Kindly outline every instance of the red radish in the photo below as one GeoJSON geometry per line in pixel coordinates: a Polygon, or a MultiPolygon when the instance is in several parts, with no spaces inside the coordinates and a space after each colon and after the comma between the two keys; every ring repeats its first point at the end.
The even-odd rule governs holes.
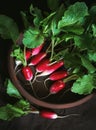
{"type": "Polygon", "coordinates": [[[42,72],[46,70],[49,64],[50,60],[48,59],[43,59],[43,61],[42,59],[40,63],[38,63],[38,65],[36,67],[36,71],[38,72],[42,72]]]}
{"type": "Polygon", "coordinates": [[[42,44],[41,45],[37,47],[32,49],[32,53],[31,51],[32,56],[39,54],[40,52],[43,47],[44,43],[42,44]]]}
{"type": "Polygon", "coordinates": [[[46,57],[47,54],[44,52],[42,52],[38,54],[33,57],[32,58],[29,65],[37,65],[42,59],[46,57]]]}
{"type": "Polygon", "coordinates": [[[42,76],[46,76],[51,74],[59,68],[64,65],[64,62],[62,61],[58,61],[60,62],[55,62],[55,63],[48,66],[46,70],[37,76],[37,77],[42,76]]]}
{"type": "Polygon", "coordinates": [[[50,92],[51,94],[55,94],[62,90],[65,86],[65,83],[61,80],[57,80],[59,81],[54,82],[50,88],[50,92]]]}
{"type": "MultiPolygon", "coordinates": [[[[50,95],[56,94],[61,91],[61,90],[65,88],[65,82],[61,80],[59,80],[53,83],[51,86],[49,90],[49,94],[39,99],[44,99],[50,96],[50,95]]],[[[65,94],[67,91],[64,92],[65,94]]],[[[46,87],[48,91],[48,88],[46,87]]],[[[69,90],[68,90],[69,91],[69,90]]]]}
{"type": "Polygon", "coordinates": [[[72,116],[79,116],[79,114],[73,114],[75,113],[72,114],[60,116],[58,115],[54,112],[53,111],[41,110],[39,113],[40,116],[44,118],[51,119],[64,118],[66,118],[72,116]]]}
{"type": "Polygon", "coordinates": [[[22,68],[22,72],[24,76],[27,81],[31,81],[33,77],[33,73],[30,67],[28,66],[26,66],[22,68]]]}
{"type": "Polygon", "coordinates": [[[67,77],[68,75],[67,71],[61,70],[59,71],[57,71],[51,74],[48,79],[52,80],[53,81],[61,79],[67,77]]]}
{"type": "Polygon", "coordinates": [[[39,54],[39,53],[43,47],[43,44],[41,44],[41,45],[35,48],[33,48],[29,50],[26,51],[26,55],[24,56],[26,56],[26,60],[28,60],[32,54],[32,56],[39,54]]]}
{"type": "Polygon", "coordinates": [[[31,56],[32,55],[30,50],[26,50],[26,54],[25,55],[27,61],[31,56]]]}
{"type": "Polygon", "coordinates": [[[54,112],[43,110],[41,110],[39,114],[40,116],[46,118],[51,119],[55,119],[59,116],[54,112]]]}

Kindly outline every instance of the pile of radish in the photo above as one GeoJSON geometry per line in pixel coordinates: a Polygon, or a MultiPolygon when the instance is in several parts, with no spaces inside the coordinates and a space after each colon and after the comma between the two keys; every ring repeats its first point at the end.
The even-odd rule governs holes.
{"type": "MultiPolygon", "coordinates": [[[[64,82],[64,80],[67,76],[68,78],[68,74],[67,70],[61,69],[64,68],[64,62],[62,60],[56,61],[50,61],[50,56],[49,58],[47,53],[43,51],[44,43],[39,46],[35,48],[29,49],[26,48],[25,53],[25,59],[27,63],[27,65],[26,66],[22,65],[22,67],[20,69],[23,76],[25,80],[29,82],[32,88],[32,84],[36,81],[37,81],[37,78],[44,77],[48,77],[46,78],[45,78],[43,82],[44,82],[45,88],[47,88],[49,92],[49,94],[44,97],[42,97],[42,99],[47,97],[52,94],[56,94],[58,93],[65,88],[66,84],[66,82],[64,82]],[[47,81],[52,81],[52,83],[50,87],[48,89],[46,86],[47,81]],[[31,68],[32,65],[35,69],[35,74],[31,68]]],[[[18,70],[17,71],[18,73],[18,70]]]]}

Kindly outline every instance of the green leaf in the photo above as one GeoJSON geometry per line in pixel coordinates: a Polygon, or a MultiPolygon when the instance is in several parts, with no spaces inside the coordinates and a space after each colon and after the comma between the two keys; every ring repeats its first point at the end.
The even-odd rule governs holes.
{"type": "Polygon", "coordinates": [[[92,26],[93,36],[96,37],[96,24],[92,24],[92,26]]]}
{"type": "Polygon", "coordinates": [[[67,26],[63,28],[62,27],[62,31],[65,31],[67,33],[72,32],[70,33],[75,34],[79,35],[83,34],[84,30],[84,28],[82,26],[78,25],[74,25],[70,26],[67,26]]]}
{"type": "Polygon", "coordinates": [[[59,60],[61,59],[59,58],[64,59],[66,54],[68,54],[68,48],[67,48],[63,50],[62,50],[57,53],[55,53],[53,59],[57,61],[59,60]]]}
{"type": "Polygon", "coordinates": [[[60,21],[59,20],[58,27],[61,28],[67,26],[69,26],[75,24],[82,24],[82,22],[84,19],[84,17],[88,15],[88,8],[84,2],[77,2],[74,4],[69,6],[69,7],[64,13],[64,15],[60,21]]]}
{"type": "MultiPolygon", "coordinates": [[[[24,115],[28,114],[28,112],[23,110],[22,107],[24,108],[25,110],[24,106],[25,107],[24,105],[23,107],[20,100],[18,103],[13,105],[9,104],[8,104],[4,106],[0,107],[0,119],[9,121],[10,120],[11,120],[16,117],[20,117],[24,115]],[[20,106],[21,106],[21,107],[17,107],[20,106]],[[17,106],[17,104],[18,104],[18,105],[17,106]]],[[[25,108],[27,109],[30,107],[27,105],[28,108],[25,108]]],[[[27,102],[27,104],[28,104],[28,103],[27,102]]],[[[26,105],[26,104],[25,103],[25,105],[26,105]]]]}
{"type": "Polygon", "coordinates": [[[26,65],[26,61],[24,57],[24,53],[21,49],[20,46],[13,46],[13,50],[11,54],[11,56],[16,58],[16,60],[20,60],[25,67],[26,65]]]}
{"type": "Polygon", "coordinates": [[[25,114],[22,110],[13,106],[9,104],[5,105],[7,106],[0,107],[0,119],[5,120],[11,120],[15,117],[20,117],[25,114]]]}
{"type": "MultiPolygon", "coordinates": [[[[53,12],[50,14],[40,22],[40,25],[44,28],[48,27],[47,28],[49,27],[50,30],[50,24],[54,15],[57,13],[55,12],[53,12]]],[[[45,28],[44,30],[46,30],[45,28]]],[[[44,31],[43,30],[43,32],[44,32],[44,31]]]]}
{"type": "Polygon", "coordinates": [[[70,33],[66,33],[65,35],[60,36],[61,38],[60,39],[61,43],[63,41],[67,42],[69,40],[74,38],[74,34],[70,33]]]}
{"type": "MultiPolygon", "coordinates": [[[[55,54],[53,58],[56,60],[60,60],[60,58],[65,60],[64,61],[65,68],[69,68],[73,69],[77,68],[81,66],[81,60],[76,54],[78,53],[73,52],[75,53],[71,53],[68,49],[68,47],[64,48],[66,49],[63,49],[57,53],[55,54]]],[[[67,45],[65,44],[64,44],[65,46],[67,45]]],[[[62,46],[62,48],[63,48],[63,47],[62,46]]]]}
{"type": "Polygon", "coordinates": [[[89,11],[90,15],[90,16],[94,18],[94,17],[96,14],[96,5],[93,5],[89,11]]]}
{"type": "Polygon", "coordinates": [[[30,104],[27,100],[21,99],[20,100],[20,101],[15,103],[15,106],[25,111],[25,110],[29,109],[30,105],[30,104]]]}
{"type": "Polygon", "coordinates": [[[82,94],[86,95],[87,94],[91,94],[94,88],[95,88],[94,83],[93,76],[89,74],[87,75],[85,75],[77,79],[75,83],[74,81],[72,88],[71,87],[71,91],[78,94],[82,94]]]}
{"type": "Polygon", "coordinates": [[[79,36],[75,35],[74,36],[74,44],[81,49],[88,49],[86,50],[93,48],[94,46],[94,40],[91,36],[90,34],[84,34],[79,36]]]}
{"type": "Polygon", "coordinates": [[[60,3],[59,4],[59,0],[47,0],[47,4],[50,10],[54,11],[55,10],[58,8],[60,3]]]}
{"type": "Polygon", "coordinates": [[[90,61],[92,61],[96,62],[96,51],[94,50],[89,50],[88,53],[88,57],[90,61]]]}
{"type": "MultiPolygon", "coordinates": [[[[20,110],[15,109],[15,110],[13,109],[15,108],[11,106],[13,105],[8,104],[5,106],[0,107],[0,119],[5,120],[10,120],[14,118],[14,115],[12,114],[13,112],[14,111],[15,111],[15,114],[17,110],[18,111],[20,110]]],[[[20,115],[21,117],[21,114],[17,114],[15,115],[18,116],[20,115]]],[[[19,112],[20,113],[22,112],[19,112]]]]}
{"type": "Polygon", "coordinates": [[[96,69],[92,64],[88,58],[84,56],[80,56],[81,58],[82,64],[89,72],[90,73],[94,73],[96,70],[96,69]]]}
{"type": "Polygon", "coordinates": [[[56,10],[56,14],[54,16],[51,21],[51,28],[53,35],[54,36],[59,34],[61,30],[59,29],[57,25],[58,25],[58,22],[61,18],[65,10],[64,5],[62,3],[61,6],[56,10]]]}
{"type": "Polygon", "coordinates": [[[54,17],[54,18],[56,21],[57,22],[60,20],[65,11],[65,8],[63,2],[57,10],[56,9],[56,13],[54,17]]]}
{"type": "Polygon", "coordinates": [[[5,15],[0,15],[0,34],[2,38],[7,39],[12,39],[14,43],[15,43],[19,35],[19,31],[17,25],[13,19],[5,15]]]}
{"type": "Polygon", "coordinates": [[[72,53],[68,52],[68,56],[66,52],[66,55],[64,57],[64,61],[66,68],[68,67],[69,68],[73,68],[71,69],[77,68],[81,66],[81,61],[79,57],[74,53],[76,52],[72,53]]]}
{"type": "Polygon", "coordinates": [[[51,25],[52,32],[53,36],[58,35],[60,33],[60,29],[57,29],[57,26],[56,21],[52,20],[51,25]]]}
{"type": "Polygon", "coordinates": [[[35,6],[35,9],[31,3],[30,10],[30,14],[34,17],[33,22],[36,27],[39,27],[40,23],[43,18],[42,14],[40,9],[36,8],[35,6]]]}
{"type": "Polygon", "coordinates": [[[22,99],[22,97],[18,90],[16,88],[12,83],[10,79],[6,79],[7,90],[7,94],[12,97],[16,97],[17,98],[22,99]]]}
{"type": "Polygon", "coordinates": [[[44,37],[40,31],[41,30],[39,30],[35,28],[33,29],[34,28],[29,28],[29,29],[25,31],[23,39],[23,43],[25,47],[30,48],[34,48],[38,46],[44,42],[44,37]]]}

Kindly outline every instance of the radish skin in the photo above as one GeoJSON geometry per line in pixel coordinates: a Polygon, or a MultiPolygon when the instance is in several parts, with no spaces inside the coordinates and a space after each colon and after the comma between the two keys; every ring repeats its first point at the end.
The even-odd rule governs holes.
{"type": "Polygon", "coordinates": [[[32,57],[32,58],[29,65],[37,65],[42,59],[46,57],[47,54],[44,52],[42,52],[38,54],[32,57]]]}
{"type": "MultiPolygon", "coordinates": [[[[51,86],[48,91],[49,91],[49,94],[39,99],[44,99],[50,96],[51,95],[56,94],[65,88],[65,82],[61,81],[63,80],[57,80],[59,81],[55,81],[51,86]]],[[[48,89],[47,86],[46,88],[48,89]]],[[[65,92],[66,92],[66,91],[65,90],[65,92]]]]}
{"type": "Polygon", "coordinates": [[[60,70],[62,71],[57,71],[51,74],[48,79],[53,81],[61,79],[67,77],[68,75],[67,71],[66,71],[60,70]]]}
{"type": "Polygon", "coordinates": [[[71,116],[79,116],[81,114],[77,114],[73,113],[68,115],[64,115],[60,116],[58,115],[54,112],[53,111],[41,110],[39,113],[40,116],[44,118],[50,119],[54,119],[61,118],[62,119],[63,118],[67,118],[71,116]]]}
{"type": "Polygon", "coordinates": [[[51,65],[49,65],[45,71],[38,75],[37,76],[37,77],[42,76],[46,76],[51,74],[59,68],[64,65],[64,62],[62,61],[58,61],[60,62],[57,62],[51,65]]]}
{"type": "Polygon", "coordinates": [[[22,73],[25,78],[27,81],[31,81],[33,78],[33,73],[30,67],[28,66],[26,66],[22,68],[22,73]]]}
{"type": "Polygon", "coordinates": [[[38,65],[37,63],[36,70],[36,71],[40,73],[41,72],[45,71],[47,68],[50,62],[50,60],[48,59],[43,59],[42,61],[41,59],[41,63],[40,61],[38,65]]]}
{"type": "Polygon", "coordinates": [[[31,52],[32,56],[34,56],[38,54],[39,54],[42,49],[44,45],[44,43],[39,46],[35,48],[33,48],[31,52]]]}
{"type": "Polygon", "coordinates": [[[59,81],[54,82],[50,88],[49,92],[50,90],[50,94],[55,94],[59,92],[60,91],[65,88],[65,83],[61,80],[57,80],[59,81]]]}
{"type": "Polygon", "coordinates": [[[26,60],[28,60],[31,56],[31,51],[30,50],[26,50],[25,55],[26,60]]]}
{"type": "Polygon", "coordinates": [[[55,119],[59,116],[55,113],[50,111],[41,110],[43,111],[40,111],[39,115],[44,118],[53,119],[55,119]]]}

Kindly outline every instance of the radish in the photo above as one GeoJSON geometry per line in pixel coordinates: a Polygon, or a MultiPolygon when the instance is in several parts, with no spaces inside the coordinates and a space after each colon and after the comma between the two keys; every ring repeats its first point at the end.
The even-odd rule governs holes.
{"type": "MultiPolygon", "coordinates": [[[[46,88],[49,93],[47,93],[49,94],[45,96],[38,99],[44,99],[50,96],[51,95],[56,94],[65,88],[66,84],[65,83],[70,81],[75,80],[79,77],[78,76],[77,74],[72,74],[74,75],[69,75],[69,76],[61,80],[61,79],[54,82],[49,89],[47,87],[45,83],[45,86],[46,88]]],[[[66,89],[62,95],[66,93],[71,90],[71,88],[67,88],[69,89],[66,89]]]]}
{"type": "Polygon", "coordinates": [[[53,111],[41,110],[39,113],[40,116],[44,118],[51,119],[64,118],[66,118],[72,116],[78,116],[80,114],[72,114],[61,116],[58,115],[54,112],[53,111]]]}
{"type": "Polygon", "coordinates": [[[47,54],[44,52],[42,52],[38,54],[32,57],[32,58],[29,65],[37,65],[42,59],[46,57],[47,54]]]}
{"type": "Polygon", "coordinates": [[[23,68],[22,66],[22,71],[23,75],[27,81],[31,81],[33,78],[33,73],[30,67],[28,66],[24,66],[23,68]]]}
{"type": "MultiPolygon", "coordinates": [[[[64,87],[65,89],[65,84],[66,82],[74,80],[78,78],[78,75],[74,74],[72,75],[71,75],[68,77],[62,80],[58,80],[54,82],[50,88],[50,94],[55,94],[62,90],[64,87]]],[[[70,87],[68,90],[64,92],[64,93],[70,90],[70,87]]]]}
{"type": "Polygon", "coordinates": [[[51,119],[55,119],[59,116],[54,112],[43,110],[41,110],[39,114],[40,116],[46,118],[51,119]]]}
{"type": "Polygon", "coordinates": [[[32,56],[39,54],[42,49],[44,45],[44,43],[39,46],[35,48],[33,48],[31,52],[32,56]]]}
{"type": "Polygon", "coordinates": [[[27,60],[31,57],[32,53],[31,55],[31,50],[26,50],[25,55],[26,60],[27,60]]]}
{"type": "MultiPolygon", "coordinates": [[[[45,96],[40,98],[40,99],[44,99],[50,96],[51,95],[56,94],[60,91],[65,88],[65,82],[61,81],[63,80],[57,80],[59,81],[55,81],[51,86],[49,90],[48,89],[47,87],[46,87],[49,92],[49,94],[45,96]]],[[[65,90],[65,92],[66,92],[66,91],[65,90]]]]}
{"type": "Polygon", "coordinates": [[[51,74],[48,79],[45,80],[52,80],[53,81],[61,79],[67,77],[68,75],[67,71],[63,70],[59,70],[61,71],[57,71],[51,74]]]}
{"type": "Polygon", "coordinates": [[[37,63],[36,70],[38,72],[42,72],[46,70],[50,62],[50,60],[48,59],[45,59],[41,60],[41,61],[38,65],[37,63]]]}
{"type": "Polygon", "coordinates": [[[32,56],[39,54],[39,53],[43,47],[43,44],[41,44],[41,45],[35,48],[33,48],[29,50],[26,51],[26,55],[24,56],[26,56],[26,60],[28,60],[32,54],[32,56]]]}
{"type": "Polygon", "coordinates": [[[61,80],[57,80],[59,81],[54,82],[50,88],[49,92],[50,90],[50,94],[55,94],[62,90],[64,87],[65,89],[65,83],[61,80]]]}
{"type": "Polygon", "coordinates": [[[42,76],[46,76],[51,74],[56,70],[65,64],[64,63],[63,61],[58,61],[60,62],[56,62],[53,64],[49,65],[45,71],[38,75],[37,76],[37,77],[42,76]]]}
{"type": "MultiPolygon", "coordinates": [[[[54,81],[59,80],[64,78],[68,76],[68,75],[67,71],[63,70],[59,70],[61,71],[57,71],[53,73],[47,78],[46,78],[44,82],[44,83],[46,87],[46,82],[49,80],[54,81]]],[[[56,82],[58,83],[60,81],[56,82]]],[[[59,84],[60,84],[61,83],[59,83],[59,84]]],[[[56,88],[56,87],[55,86],[55,88],[56,88]]],[[[57,88],[58,90],[58,87],[57,88]]]]}

